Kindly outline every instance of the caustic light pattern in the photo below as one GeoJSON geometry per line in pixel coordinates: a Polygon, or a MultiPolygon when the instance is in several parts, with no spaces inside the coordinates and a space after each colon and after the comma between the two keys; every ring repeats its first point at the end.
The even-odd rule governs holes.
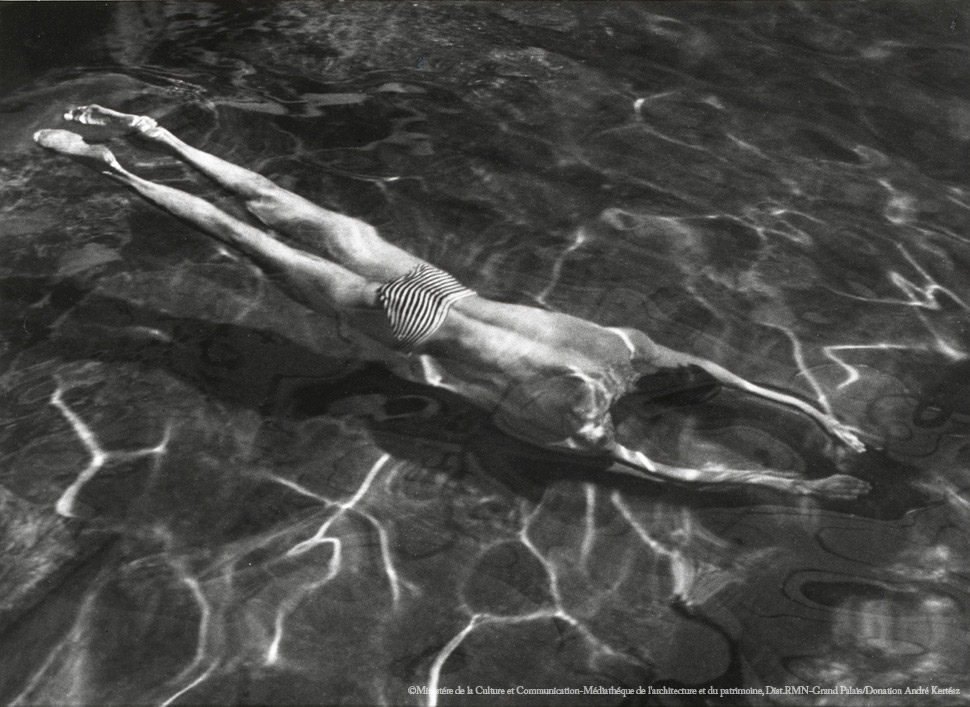
{"type": "MultiPolygon", "coordinates": [[[[967,701],[970,546],[970,366],[966,156],[970,139],[965,6],[905,4],[454,4],[289,2],[240,5],[133,3],[58,8],[96,18],[50,56],[29,55],[0,79],[0,597],[0,701],[11,704],[395,704],[517,703],[514,694],[458,697],[447,687],[778,688],[776,704],[874,704],[864,693],[785,693],[783,687],[958,687],[962,695],[925,696],[929,705],[967,701]],[[662,343],[715,361],[748,379],[801,397],[862,432],[867,452],[845,451],[802,415],[713,385],[688,370],[655,378],[649,404],[614,416],[621,440],[653,459],[684,467],[768,468],[810,479],[842,473],[865,479],[874,490],[856,502],[827,502],[750,488],[715,492],[612,477],[582,458],[543,452],[504,436],[479,411],[447,392],[402,382],[380,366],[364,365],[337,316],[315,316],[289,301],[254,267],[79,165],[35,149],[32,132],[57,126],[66,107],[92,103],[153,117],[191,144],[268,176],[313,201],[371,222],[390,240],[439,266],[483,295],[643,330],[662,343]]],[[[232,199],[166,154],[137,141],[92,134],[138,174],[235,209],[232,199]]],[[[623,695],[603,692],[596,704],[621,703],[623,695]]],[[[910,704],[905,697],[882,696],[880,704],[910,704]]]]}

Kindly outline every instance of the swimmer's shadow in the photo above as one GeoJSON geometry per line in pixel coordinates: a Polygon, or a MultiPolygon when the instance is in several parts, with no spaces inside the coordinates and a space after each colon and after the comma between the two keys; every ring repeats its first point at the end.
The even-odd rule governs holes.
{"type": "Polygon", "coordinates": [[[233,323],[217,322],[166,313],[122,299],[68,286],[69,306],[47,335],[36,344],[35,350],[50,349],[48,355],[53,358],[101,361],[107,363],[130,363],[166,371],[209,396],[231,406],[265,411],[274,408],[280,386],[290,379],[336,380],[360,365],[343,357],[328,356],[312,350],[277,333],[233,323]]]}

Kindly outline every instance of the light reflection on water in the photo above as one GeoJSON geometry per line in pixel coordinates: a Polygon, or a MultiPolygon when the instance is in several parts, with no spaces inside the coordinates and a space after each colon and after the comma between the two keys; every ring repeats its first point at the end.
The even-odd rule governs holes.
{"type": "MultiPolygon", "coordinates": [[[[966,11],[962,6],[836,5],[414,5],[286,3],[269,6],[118,4],[95,42],[70,65],[35,73],[2,99],[2,440],[0,541],[10,569],[1,575],[0,694],[13,703],[436,703],[408,685],[579,686],[967,686],[967,329],[967,186],[966,11]],[[860,503],[823,505],[764,492],[702,494],[595,477],[574,460],[549,456],[500,435],[473,407],[357,363],[332,319],[311,316],[279,295],[251,266],[78,167],[33,149],[32,131],[55,125],[65,106],[89,102],[152,114],[194,145],[258,170],[315,201],[372,221],[389,238],[451,271],[484,294],[646,330],[661,342],[711,358],[752,380],[799,393],[865,430],[874,449],[862,457],[839,456],[803,418],[727,391],[662,396],[633,433],[656,458],[685,463],[752,463],[819,477],[836,467],[872,481],[876,490],[860,503]]],[[[233,208],[232,201],[166,155],[120,140],[111,146],[135,172],[233,208]]],[[[861,696],[856,704],[909,703],[861,696]]],[[[786,703],[833,704],[819,696],[786,703]]]]}

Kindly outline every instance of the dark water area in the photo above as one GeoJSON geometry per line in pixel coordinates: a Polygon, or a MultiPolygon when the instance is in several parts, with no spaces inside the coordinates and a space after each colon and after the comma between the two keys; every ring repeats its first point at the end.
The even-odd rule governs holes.
{"type": "MultiPolygon", "coordinates": [[[[970,209],[970,14],[965,3],[282,3],[5,3],[0,9],[0,656],[0,698],[6,704],[245,704],[946,705],[967,703],[970,552],[970,241],[966,226],[970,209]],[[88,102],[152,116],[192,145],[256,170],[319,204],[368,220],[390,240],[435,263],[488,297],[569,312],[605,325],[639,327],[664,344],[712,359],[746,378],[811,400],[864,432],[866,454],[844,453],[802,416],[762,401],[673,376],[659,379],[642,447],[656,459],[683,465],[754,465],[811,477],[842,471],[869,480],[874,492],[855,503],[828,503],[757,490],[710,492],[619,480],[505,437],[476,408],[444,392],[404,382],[356,357],[332,318],[313,314],[283,297],[256,268],[88,169],[35,148],[34,130],[62,126],[64,108],[88,102]],[[475,688],[575,688],[580,694],[453,694],[475,688]],[[659,690],[710,687],[750,694],[676,696],[659,690]],[[963,692],[914,697],[902,690],[934,686],[963,692]]],[[[126,168],[242,214],[233,199],[167,154],[134,139],[109,142],[126,168]]]]}

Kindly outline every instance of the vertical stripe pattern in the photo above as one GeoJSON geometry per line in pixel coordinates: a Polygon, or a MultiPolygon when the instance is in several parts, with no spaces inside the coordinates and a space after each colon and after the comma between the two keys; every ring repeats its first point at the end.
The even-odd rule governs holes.
{"type": "Polygon", "coordinates": [[[420,264],[407,274],[381,286],[377,292],[378,298],[387,316],[400,351],[411,352],[437,330],[443,323],[453,303],[476,293],[460,284],[454,277],[428,264],[420,264]]]}

